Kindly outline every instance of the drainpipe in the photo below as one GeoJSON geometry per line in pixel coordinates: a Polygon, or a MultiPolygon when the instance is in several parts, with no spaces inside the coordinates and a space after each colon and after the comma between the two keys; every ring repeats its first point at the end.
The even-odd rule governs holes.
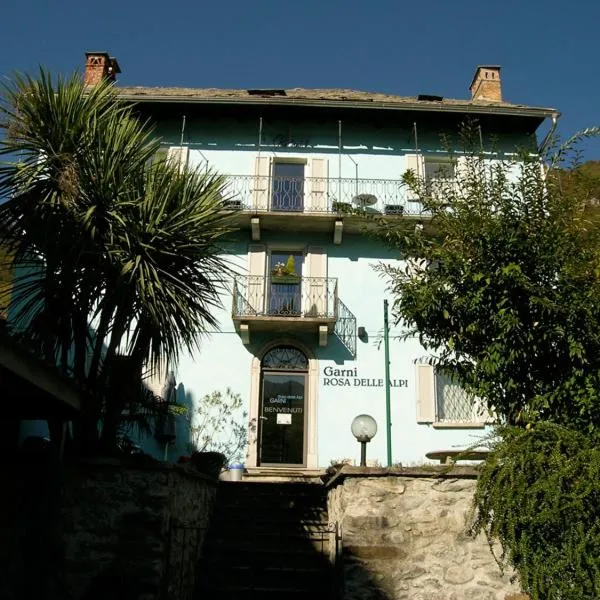
{"type": "Polygon", "coordinates": [[[342,120],[339,120],[338,123],[338,193],[339,199],[338,197],[338,202],[342,202],[342,183],[341,179],[342,159],[342,120]]]}
{"type": "Polygon", "coordinates": [[[185,113],[182,117],[181,135],[180,138],[180,146],[183,148],[186,123],[186,117],[185,113]]]}
{"type": "Polygon", "coordinates": [[[390,372],[389,349],[389,336],[388,313],[388,300],[384,299],[384,332],[385,376],[386,409],[387,464],[388,468],[392,466],[392,434],[391,430],[392,426],[391,420],[390,383],[390,372]]]}
{"type": "Polygon", "coordinates": [[[545,151],[557,127],[558,121],[561,115],[557,111],[551,115],[552,123],[551,128],[539,146],[538,152],[541,156],[545,151]]]}

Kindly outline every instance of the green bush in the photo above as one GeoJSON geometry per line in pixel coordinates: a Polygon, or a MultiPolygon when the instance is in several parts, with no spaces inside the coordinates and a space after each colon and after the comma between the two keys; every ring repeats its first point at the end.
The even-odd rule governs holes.
{"type": "Polygon", "coordinates": [[[517,570],[523,590],[530,594],[532,600],[589,600],[600,597],[600,447],[598,438],[551,423],[540,423],[527,429],[508,427],[498,430],[501,437],[482,468],[475,497],[476,518],[471,533],[485,532],[490,542],[499,540],[503,552],[497,558],[502,567],[510,565],[517,570]]]}

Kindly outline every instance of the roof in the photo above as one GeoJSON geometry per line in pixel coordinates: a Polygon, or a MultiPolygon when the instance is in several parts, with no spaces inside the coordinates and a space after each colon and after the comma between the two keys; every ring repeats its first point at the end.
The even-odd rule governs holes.
{"type": "Polygon", "coordinates": [[[0,330],[0,377],[2,381],[3,393],[8,401],[5,408],[5,413],[27,419],[45,418],[54,414],[69,414],[79,411],[87,396],[72,380],[58,370],[55,365],[47,363],[18,344],[5,332],[0,330]]]}
{"type": "Polygon", "coordinates": [[[201,88],[151,87],[116,87],[118,94],[125,99],[140,102],[155,102],[205,104],[260,104],[365,108],[449,112],[469,112],[483,114],[502,114],[545,118],[559,113],[556,109],[530,106],[505,102],[496,102],[480,100],[450,99],[432,100],[423,98],[437,98],[433,96],[403,96],[345,89],[304,89],[304,88],[260,90],[201,88]]]}

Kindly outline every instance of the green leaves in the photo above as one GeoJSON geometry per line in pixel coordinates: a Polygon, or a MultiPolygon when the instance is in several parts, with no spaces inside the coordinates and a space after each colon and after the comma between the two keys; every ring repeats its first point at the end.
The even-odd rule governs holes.
{"type": "Polygon", "coordinates": [[[549,423],[540,423],[528,429],[504,428],[498,431],[500,438],[481,470],[475,500],[476,518],[472,526],[472,533],[484,532],[492,540],[500,542],[502,549],[500,563],[517,569],[522,587],[535,600],[585,600],[600,596],[600,446],[596,437],[549,423]]]}
{"type": "Polygon", "coordinates": [[[600,271],[600,231],[596,206],[590,203],[590,179],[559,168],[573,148],[574,139],[547,161],[552,170],[544,171],[540,157],[526,153],[514,158],[498,156],[492,161],[468,144],[457,159],[468,167],[457,170],[457,179],[441,196],[429,197],[424,182],[412,181],[432,215],[422,232],[407,233],[404,225],[398,226],[401,236],[386,228],[380,235],[400,251],[409,264],[425,268],[380,267],[394,293],[394,314],[434,357],[438,366],[475,397],[482,398],[505,425],[498,430],[498,441],[481,471],[475,501],[476,515],[472,533],[485,532],[491,542],[499,541],[502,547],[501,564],[515,567],[524,590],[535,600],[581,600],[600,597],[600,271]]]}
{"type": "Polygon", "coordinates": [[[91,420],[102,418],[106,400],[104,396],[113,356],[127,354],[134,369],[140,370],[143,364],[176,363],[180,352],[196,349],[200,337],[216,325],[215,309],[221,306],[221,293],[231,272],[219,244],[232,229],[231,218],[220,210],[226,196],[224,179],[213,172],[186,170],[155,157],[161,145],[150,127],[136,119],[132,108],[119,101],[109,83],[86,89],[79,77],[53,79],[43,70],[37,78],[16,76],[12,85],[5,86],[0,104],[6,135],[0,142],[0,156],[18,156],[18,162],[8,161],[0,165],[0,194],[8,197],[0,207],[0,240],[19,266],[12,286],[11,321],[38,352],[73,375],[81,384],[96,393],[96,404],[87,408],[91,420]]]}
{"type": "Polygon", "coordinates": [[[459,368],[462,387],[487,400],[489,408],[511,423],[525,424],[525,419],[547,419],[583,427],[600,425],[598,394],[600,387],[600,285],[599,270],[600,228],[585,199],[589,197],[583,184],[563,192],[558,171],[547,176],[539,158],[527,152],[512,156],[498,154],[493,158],[478,151],[479,144],[468,143],[469,130],[463,133],[464,151],[450,154],[455,166],[456,179],[434,194],[412,173],[409,182],[432,215],[422,230],[407,231],[404,223],[398,226],[396,236],[389,226],[379,234],[402,253],[409,267],[381,267],[396,298],[394,308],[397,320],[405,324],[438,359],[440,367],[459,368]]]}
{"type": "Polygon", "coordinates": [[[224,454],[229,462],[244,460],[248,438],[247,413],[243,411],[243,403],[241,395],[235,393],[228,387],[224,393],[220,391],[215,391],[204,396],[194,414],[189,415],[190,452],[198,452],[215,451],[224,454]]]}

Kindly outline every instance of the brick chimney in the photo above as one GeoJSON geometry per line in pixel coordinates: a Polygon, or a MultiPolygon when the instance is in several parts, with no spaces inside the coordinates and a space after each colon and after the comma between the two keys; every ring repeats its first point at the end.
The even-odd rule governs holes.
{"type": "Polygon", "coordinates": [[[115,57],[110,57],[108,53],[104,52],[85,52],[86,60],[84,80],[85,85],[93,86],[99,83],[102,79],[106,79],[112,82],[116,81],[116,75],[121,72],[118,62],[115,57]]]}
{"type": "Polygon", "coordinates": [[[472,95],[472,100],[476,101],[481,100],[487,101],[502,102],[500,71],[501,67],[493,65],[478,66],[470,86],[470,90],[472,95]]]}

